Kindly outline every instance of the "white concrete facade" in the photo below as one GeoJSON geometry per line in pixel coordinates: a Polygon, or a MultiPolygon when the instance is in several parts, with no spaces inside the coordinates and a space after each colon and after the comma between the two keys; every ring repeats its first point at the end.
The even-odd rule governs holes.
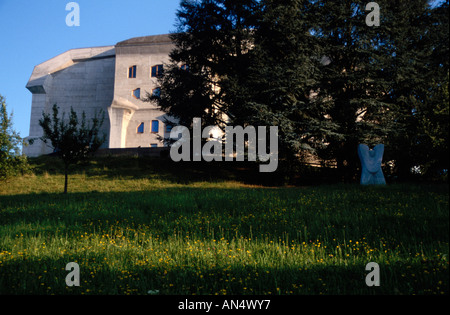
{"type": "MultiPolygon", "coordinates": [[[[67,117],[71,107],[79,114],[84,111],[88,120],[101,111],[105,112],[105,120],[101,130],[107,135],[107,140],[102,147],[109,148],[128,148],[156,146],[160,147],[164,144],[158,140],[158,136],[168,137],[167,129],[163,122],[165,113],[157,109],[155,105],[142,101],[134,91],[140,88],[140,98],[145,97],[147,92],[151,93],[156,87],[156,78],[152,76],[152,67],[165,64],[169,61],[169,53],[173,49],[173,45],[168,35],[157,35],[130,39],[119,43],[114,46],[74,49],[57,56],[35,67],[27,86],[32,94],[32,106],[30,122],[30,135],[26,139],[42,137],[42,128],[38,125],[43,112],[49,113],[53,105],[57,104],[67,117]],[[135,67],[131,72],[130,67],[135,67]]],[[[40,141],[36,141],[31,145],[25,146],[23,150],[24,154],[31,157],[51,153],[53,149],[40,141]]]]}

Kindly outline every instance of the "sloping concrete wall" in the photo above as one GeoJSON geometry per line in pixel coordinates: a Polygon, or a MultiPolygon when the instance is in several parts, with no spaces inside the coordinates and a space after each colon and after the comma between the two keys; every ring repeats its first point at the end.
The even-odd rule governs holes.
{"type": "MultiPolygon", "coordinates": [[[[42,128],[38,125],[43,112],[50,113],[54,104],[58,105],[61,113],[65,111],[67,119],[71,106],[77,113],[81,121],[81,113],[85,111],[88,122],[95,114],[99,115],[103,111],[105,118],[102,130],[109,138],[110,126],[107,108],[112,104],[114,90],[115,58],[115,51],[114,46],[70,50],[35,67],[35,68],[26,87],[32,92],[32,106],[30,122],[30,135],[25,139],[35,139],[42,136],[42,128]]],[[[39,140],[35,140],[33,145],[23,147],[24,154],[31,157],[51,153],[53,149],[39,140]]],[[[107,146],[107,141],[104,146],[107,146]]]]}

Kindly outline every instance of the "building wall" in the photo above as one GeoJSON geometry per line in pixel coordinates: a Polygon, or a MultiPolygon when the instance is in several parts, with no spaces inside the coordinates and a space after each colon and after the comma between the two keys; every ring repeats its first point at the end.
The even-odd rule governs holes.
{"type": "MultiPolygon", "coordinates": [[[[108,136],[103,148],[126,148],[149,147],[154,144],[161,148],[164,144],[158,140],[158,136],[167,137],[166,127],[163,122],[165,114],[157,109],[155,105],[141,100],[156,87],[157,79],[151,77],[151,67],[169,62],[169,53],[173,48],[173,44],[167,35],[151,36],[133,38],[119,43],[113,46],[73,49],[57,56],[35,67],[26,87],[33,93],[30,123],[30,135],[26,139],[37,139],[42,136],[42,129],[38,123],[43,111],[50,113],[53,105],[58,104],[61,112],[65,112],[67,118],[71,107],[80,115],[84,110],[88,121],[97,113],[105,112],[105,119],[101,130],[108,136]],[[128,69],[132,66],[136,66],[136,78],[129,78],[128,69]],[[152,121],[158,121],[158,132],[153,134],[151,128],[152,121]],[[141,99],[136,99],[133,95],[133,90],[140,88],[141,99]],[[144,122],[144,133],[137,133],[138,126],[144,122]]],[[[50,153],[54,150],[39,140],[35,140],[33,144],[23,147],[23,153],[28,156],[37,156],[50,153]]]]}
{"type": "Polygon", "coordinates": [[[120,132],[116,129],[114,136],[111,130],[110,148],[120,148],[149,147],[153,144],[159,147],[163,146],[162,142],[158,140],[158,136],[164,137],[166,128],[163,122],[165,114],[156,108],[154,104],[141,101],[147,94],[151,94],[157,85],[157,79],[151,76],[153,66],[160,65],[169,62],[169,53],[173,49],[173,45],[167,35],[159,35],[131,39],[117,44],[116,47],[116,64],[114,98],[114,103],[110,110],[110,118],[114,128],[122,128],[120,132]],[[152,121],[158,121],[159,128],[157,133],[152,133],[151,130],[152,121]],[[129,69],[136,65],[136,78],[129,78],[129,69]],[[141,100],[132,95],[135,89],[140,89],[140,94],[141,100]],[[144,133],[137,133],[138,128],[143,122],[144,126],[144,133]]]}
{"type": "MultiPolygon", "coordinates": [[[[50,113],[54,103],[58,106],[62,115],[63,111],[67,119],[71,106],[78,115],[79,121],[84,110],[88,122],[97,113],[98,117],[103,110],[105,118],[102,130],[109,137],[110,127],[108,109],[113,99],[115,66],[114,46],[71,50],[35,67],[27,87],[32,93],[32,106],[30,124],[30,134],[27,140],[42,137],[42,128],[38,125],[43,112],[50,113]]],[[[53,152],[51,147],[38,140],[31,145],[25,146],[23,151],[26,156],[37,156],[53,152]]],[[[108,146],[106,141],[104,147],[108,146]]]]}

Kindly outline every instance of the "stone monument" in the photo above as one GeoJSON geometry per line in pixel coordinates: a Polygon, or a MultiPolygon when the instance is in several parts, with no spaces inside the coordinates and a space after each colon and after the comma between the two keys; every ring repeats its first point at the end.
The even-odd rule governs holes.
{"type": "Polygon", "coordinates": [[[358,149],[358,154],[361,161],[361,176],[360,185],[385,185],[386,183],[381,167],[382,160],[384,151],[384,145],[380,144],[376,145],[373,149],[369,149],[367,145],[363,144],[359,144],[358,149]]]}

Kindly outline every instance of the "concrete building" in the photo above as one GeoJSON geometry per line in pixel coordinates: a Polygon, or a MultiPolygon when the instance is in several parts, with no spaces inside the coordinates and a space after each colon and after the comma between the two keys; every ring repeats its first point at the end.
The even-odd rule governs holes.
{"type": "MultiPolygon", "coordinates": [[[[155,105],[141,100],[148,93],[158,93],[156,86],[157,77],[161,73],[164,64],[169,61],[169,54],[174,46],[167,34],[134,38],[120,42],[113,46],[73,49],[55,57],[36,66],[26,86],[32,94],[32,106],[30,124],[30,134],[28,138],[38,138],[42,136],[42,129],[39,125],[39,120],[42,116],[42,112],[50,112],[53,105],[57,104],[62,112],[69,113],[71,106],[79,114],[84,111],[88,119],[102,111],[106,114],[102,130],[108,136],[103,148],[135,148],[162,147],[163,143],[158,140],[158,135],[167,138],[171,128],[163,123],[165,113],[157,109],[155,105]]],[[[51,153],[53,149],[39,140],[23,149],[24,154],[31,157],[51,153]]]]}

